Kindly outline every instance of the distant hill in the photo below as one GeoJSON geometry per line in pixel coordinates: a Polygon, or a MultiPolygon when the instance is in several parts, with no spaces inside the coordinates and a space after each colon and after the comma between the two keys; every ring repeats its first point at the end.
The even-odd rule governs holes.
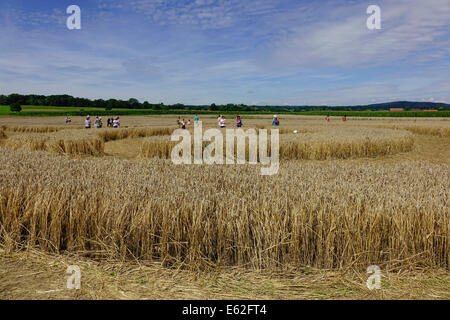
{"type": "Polygon", "coordinates": [[[450,104],[443,103],[429,102],[421,102],[401,101],[394,101],[396,102],[381,103],[377,104],[373,104],[364,106],[364,107],[376,109],[384,109],[388,110],[390,108],[394,108],[415,109],[435,109],[439,107],[443,107],[447,109],[450,109],[450,104]]]}
{"type": "Polygon", "coordinates": [[[443,103],[429,102],[398,101],[393,101],[395,102],[390,102],[374,104],[366,105],[339,106],[281,106],[278,108],[284,108],[293,109],[297,111],[317,111],[321,110],[338,111],[366,111],[371,110],[375,111],[388,110],[391,108],[402,108],[406,110],[416,109],[420,109],[424,110],[429,109],[446,110],[450,110],[450,104],[443,103]]]}

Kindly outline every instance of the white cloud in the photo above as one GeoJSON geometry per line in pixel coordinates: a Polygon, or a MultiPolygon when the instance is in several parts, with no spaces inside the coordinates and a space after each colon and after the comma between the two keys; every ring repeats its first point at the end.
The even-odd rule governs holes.
{"type": "Polygon", "coordinates": [[[252,1],[230,0],[190,0],[186,1],[168,0],[117,0],[109,1],[101,0],[99,3],[99,9],[130,9],[139,14],[146,16],[153,21],[160,24],[173,24],[197,26],[203,28],[221,28],[230,26],[241,20],[254,16],[265,15],[272,14],[277,11],[277,5],[281,2],[276,0],[256,0],[252,1]]]}
{"type": "Polygon", "coordinates": [[[270,61],[279,66],[308,66],[315,65],[319,67],[345,67],[371,65],[381,65],[411,58],[420,61],[428,61],[450,55],[450,0],[434,0],[428,1],[412,0],[410,1],[380,1],[382,25],[382,30],[368,30],[366,26],[366,20],[368,16],[365,12],[365,5],[346,6],[345,10],[332,8],[323,14],[318,22],[295,28],[285,35],[278,38],[275,42],[273,51],[270,57],[270,61]]]}

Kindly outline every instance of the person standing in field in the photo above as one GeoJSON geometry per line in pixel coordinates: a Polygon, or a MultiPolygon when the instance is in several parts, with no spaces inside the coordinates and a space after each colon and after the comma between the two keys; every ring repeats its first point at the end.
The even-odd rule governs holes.
{"type": "Polygon", "coordinates": [[[279,126],[279,119],[276,114],[275,116],[274,114],[273,119],[272,123],[273,125],[274,126],[279,126]]]}
{"type": "Polygon", "coordinates": [[[97,115],[95,119],[94,126],[95,128],[99,128],[99,118],[97,115]]]}
{"type": "Polygon", "coordinates": [[[330,117],[328,114],[326,117],[327,122],[330,122],[330,117]]]}
{"type": "Polygon", "coordinates": [[[242,121],[240,116],[238,114],[236,117],[236,127],[240,128],[242,125],[242,121]]]}
{"type": "Polygon", "coordinates": [[[186,125],[185,120],[184,118],[181,123],[181,129],[186,129],[186,125]]]}
{"type": "Polygon", "coordinates": [[[86,129],[90,129],[91,127],[91,122],[89,114],[86,118],[85,123],[85,127],[86,129]]]}
{"type": "Polygon", "coordinates": [[[194,125],[197,125],[199,120],[199,116],[196,114],[194,118],[194,125]]]}
{"type": "Polygon", "coordinates": [[[219,120],[219,125],[221,128],[225,128],[226,126],[226,121],[224,116],[222,115],[219,120]]]}
{"type": "Polygon", "coordinates": [[[347,120],[346,115],[344,115],[343,120],[343,122],[346,122],[347,120]]]}
{"type": "Polygon", "coordinates": [[[190,119],[188,119],[187,124],[189,127],[191,124],[191,123],[190,119]]]}
{"type": "Polygon", "coordinates": [[[67,116],[65,119],[66,124],[70,123],[71,122],[71,118],[67,116]]]}
{"type": "Polygon", "coordinates": [[[116,118],[116,119],[113,120],[113,127],[116,128],[120,128],[120,119],[118,115],[116,118]]]}

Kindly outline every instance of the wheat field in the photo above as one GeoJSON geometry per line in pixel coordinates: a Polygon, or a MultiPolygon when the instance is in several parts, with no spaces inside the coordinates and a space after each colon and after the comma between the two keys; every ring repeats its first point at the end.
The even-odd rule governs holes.
{"type": "Polygon", "coordinates": [[[86,155],[99,156],[104,153],[104,142],[100,137],[93,135],[92,136],[81,130],[59,130],[52,133],[30,133],[26,131],[18,131],[26,133],[13,134],[7,139],[0,143],[2,145],[13,150],[46,151],[62,154],[75,155],[86,155]]]}
{"type": "MultiPolygon", "coordinates": [[[[357,128],[353,127],[343,128],[330,127],[325,129],[306,129],[294,135],[291,130],[287,129],[280,130],[280,159],[285,160],[296,160],[300,159],[313,160],[341,159],[382,156],[411,151],[414,145],[414,140],[409,132],[375,128],[357,128]]],[[[170,159],[172,149],[178,142],[171,141],[170,136],[160,136],[146,139],[142,144],[140,154],[144,158],[156,158],[170,159]]],[[[247,139],[246,152],[246,158],[248,161],[248,141],[247,139]]],[[[225,150],[226,138],[224,140],[223,154],[225,154],[225,150]]],[[[269,140],[267,149],[271,151],[271,144],[269,140]]],[[[258,133],[257,129],[254,133],[258,133]]]]}
{"type": "Polygon", "coordinates": [[[8,249],[15,250],[24,247],[35,247],[54,252],[65,250],[90,252],[92,256],[121,258],[158,259],[168,264],[179,263],[193,267],[204,267],[210,264],[248,266],[252,268],[275,268],[281,266],[309,265],[326,268],[338,268],[359,263],[364,265],[374,261],[385,263],[404,261],[448,268],[450,260],[449,241],[449,171],[446,165],[430,165],[420,162],[410,162],[390,167],[382,165],[357,165],[338,162],[328,165],[312,163],[300,165],[295,161],[284,165],[275,180],[260,177],[255,166],[206,166],[199,167],[175,166],[165,160],[142,162],[61,158],[42,153],[14,152],[3,149],[4,165],[0,174],[3,183],[1,193],[1,239],[8,249]]]}
{"type": "MultiPolygon", "coordinates": [[[[138,261],[159,263],[165,267],[198,271],[229,267],[275,272],[310,267],[326,270],[364,269],[369,265],[375,264],[394,270],[425,268],[450,270],[450,174],[448,158],[449,137],[445,134],[449,127],[448,121],[435,120],[411,121],[354,120],[344,124],[336,120],[331,125],[320,119],[287,118],[280,129],[280,170],[275,176],[262,176],[258,173],[261,165],[174,165],[169,159],[173,144],[169,135],[175,128],[175,117],[162,120],[156,116],[146,125],[141,118],[134,123],[130,116],[130,127],[119,129],[82,129],[76,126],[63,127],[50,119],[42,127],[0,122],[0,149],[1,153],[0,182],[0,247],[9,253],[37,250],[51,254],[80,254],[94,261],[138,261]]],[[[247,128],[270,128],[265,118],[246,119],[247,128]]],[[[205,128],[214,127],[215,118],[206,118],[205,128]]]]}

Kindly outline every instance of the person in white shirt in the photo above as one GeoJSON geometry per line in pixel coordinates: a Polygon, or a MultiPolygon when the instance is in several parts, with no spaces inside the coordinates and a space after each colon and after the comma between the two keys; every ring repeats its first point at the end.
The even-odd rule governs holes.
{"type": "Polygon", "coordinates": [[[85,127],[86,129],[90,129],[91,127],[91,122],[89,114],[86,118],[85,123],[85,127]]]}
{"type": "Polygon", "coordinates": [[[219,122],[219,126],[222,128],[225,128],[226,126],[226,121],[224,116],[221,116],[221,118],[219,122]]]}
{"type": "Polygon", "coordinates": [[[118,116],[117,115],[116,119],[114,119],[113,123],[113,127],[116,128],[120,128],[120,120],[118,116]]]}

